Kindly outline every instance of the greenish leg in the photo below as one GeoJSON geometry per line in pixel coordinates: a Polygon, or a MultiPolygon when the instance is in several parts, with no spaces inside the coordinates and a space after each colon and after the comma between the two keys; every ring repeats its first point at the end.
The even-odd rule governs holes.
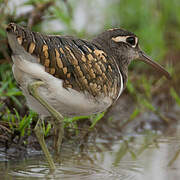
{"type": "MultiPolygon", "coordinates": [[[[54,119],[54,123],[55,133],[54,145],[57,157],[58,156],[60,156],[60,148],[62,143],[62,139],[64,134],[64,129],[63,118],[62,121],[59,121],[59,119],[54,119]]],[[[60,115],[61,117],[61,114],[60,115]]]]}
{"type": "MultiPolygon", "coordinates": [[[[28,89],[29,93],[41,103],[50,113],[53,117],[54,119],[55,137],[54,146],[55,144],[55,150],[57,155],[60,155],[60,148],[62,141],[63,136],[64,134],[63,117],[59,112],[58,112],[42,98],[40,97],[38,91],[37,93],[37,88],[44,84],[45,83],[41,81],[37,81],[28,85],[28,89]]],[[[46,153],[47,150],[49,154],[50,154],[46,146],[45,141],[41,146],[41,142],[40,143],[40,144],[50,165],[51,168],[51,166],[50,162],[53,161],[51,156],[50,156],[47,154],[46,153]]],[[[44,137],[43,138],[44,140],[44,137]]],[[[41,141],[41,138],[40,140],[41,141]]]]}
{"type": "Polygon", "coordinates": [[[39,119],[34,129],[36,136],[38,140],[43,151],[48,162],[50,167],[50,169],[54,170],[55,169],[55,165],[50,153],[49,152],[49,151],[46,145],[44,138],[43,127],[42,129],[41,122],[40,123],[41,119],[39,119]]]}

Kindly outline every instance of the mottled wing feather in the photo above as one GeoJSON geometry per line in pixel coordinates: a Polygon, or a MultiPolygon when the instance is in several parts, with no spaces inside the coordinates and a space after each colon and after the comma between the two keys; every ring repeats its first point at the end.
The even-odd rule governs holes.
{"type": "Polygon", "coordinates": [[[67,36],[49,36],[34,32],[16,25],[15,31],[19,44],[23,46],[26,51],[37,57],[39,63],[45,66],[45,70],[49,73],[56,77],[64,80],[64,88],[72,88],[78,91],[88,92],[95,97],[104,94],[113,98],[116,99],[119,93],[120,89],[120,75],[118,71],[118,68],[113,58],[108,56],[99,46],[91,42],[67,36]]]}

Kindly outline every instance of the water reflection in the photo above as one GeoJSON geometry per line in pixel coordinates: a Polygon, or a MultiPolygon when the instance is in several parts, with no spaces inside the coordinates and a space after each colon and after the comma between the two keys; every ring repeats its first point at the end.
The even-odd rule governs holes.
{"type": "Polygon", "coordinates": [[[43,155],[34,156],[23,161],[19,161],[5,162],[2,157],[0,165],[0,175],[6,179],[66,179],[81,180],[79,179],[88,180],[94,179],[131,180],[129,179],[138,180],[160,180],[179,179],[180,175],[179,171],[180,167],[180,161],[178,156],[180,148],[180,135],[177,127],[171,136],[160,135],[156,133],[146,132],[144,134],[131,137],[132,136],[123,137],[123,140],[119,140],[108,142],[107,140],[97,139],[96,144],[97,145],[91,144],[87,150],[80,153],[72,149],[70,144],[64,145],[62,154],[63,156],[63,160],[61,165],[56,164],[58,168],[53,174],[50,174],[47,163],[43,160],[43,155]],[[168,166],[169,162],[173,163],[168,166]]]}

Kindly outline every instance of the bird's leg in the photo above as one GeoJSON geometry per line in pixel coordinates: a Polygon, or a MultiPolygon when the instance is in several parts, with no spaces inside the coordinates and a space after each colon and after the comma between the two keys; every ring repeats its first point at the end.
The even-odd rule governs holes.
{"type": "Polygon", "coordinates": [[[50,153],[49,152],[49,151],[46,145],[44,138],[44,134],[41,122],[40,123],[41,119],[39,118],[37,123],[36,124],[35,129],[34,127],[34,131],[39,142],[42,149],[49,164],[51,170],[54,170],[55,169],[55,165],[50,153]]]}
{"type": "Polygon", "coordinates": [[[54,145],[57,157],[58,156],[60,156],[60,148],[61,146],[64,133],[64,127],[63,120],[64,119],[60,120],[61,116],[63,118],[61,114],[59,113],[58,112],[59,116],[56,120],[56,118],[54,118],[54,128],[55,132],[54,145]]]}
{"type": "Polygon", "coordinates": [[[40,81],[35,81],[37,82],[34,82],[28,85],[28,90],[31,95],[37,100],[46,108],[47,108],[47,109],[54,118],[55,135],[55,150],[57,155],[60,155],[60,148],[62,141],[62,140],[64,133],[63,116],[58,112],[42,98],[40,96],[38,92],[37,93],[37,88],[41,86],[42,85],[44,85],[44,82],[40,81]]]}

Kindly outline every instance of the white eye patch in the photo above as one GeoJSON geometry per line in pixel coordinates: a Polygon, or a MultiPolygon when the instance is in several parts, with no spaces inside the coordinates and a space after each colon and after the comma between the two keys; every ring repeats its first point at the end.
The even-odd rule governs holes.
{"type": "Polygon", "coordinates": [[[112,40],[116,42],[124,42],[130,44],[133,48],[136,47],[136,46],[138,42],[138,38],[137,37],[127,36],[116,36],[118,37],[113,37],[112,40]],[[133,44],[132,44],[126,40],[129,38],[132,38],[131,37],[135,39],[135,43],[133,44]]]}

